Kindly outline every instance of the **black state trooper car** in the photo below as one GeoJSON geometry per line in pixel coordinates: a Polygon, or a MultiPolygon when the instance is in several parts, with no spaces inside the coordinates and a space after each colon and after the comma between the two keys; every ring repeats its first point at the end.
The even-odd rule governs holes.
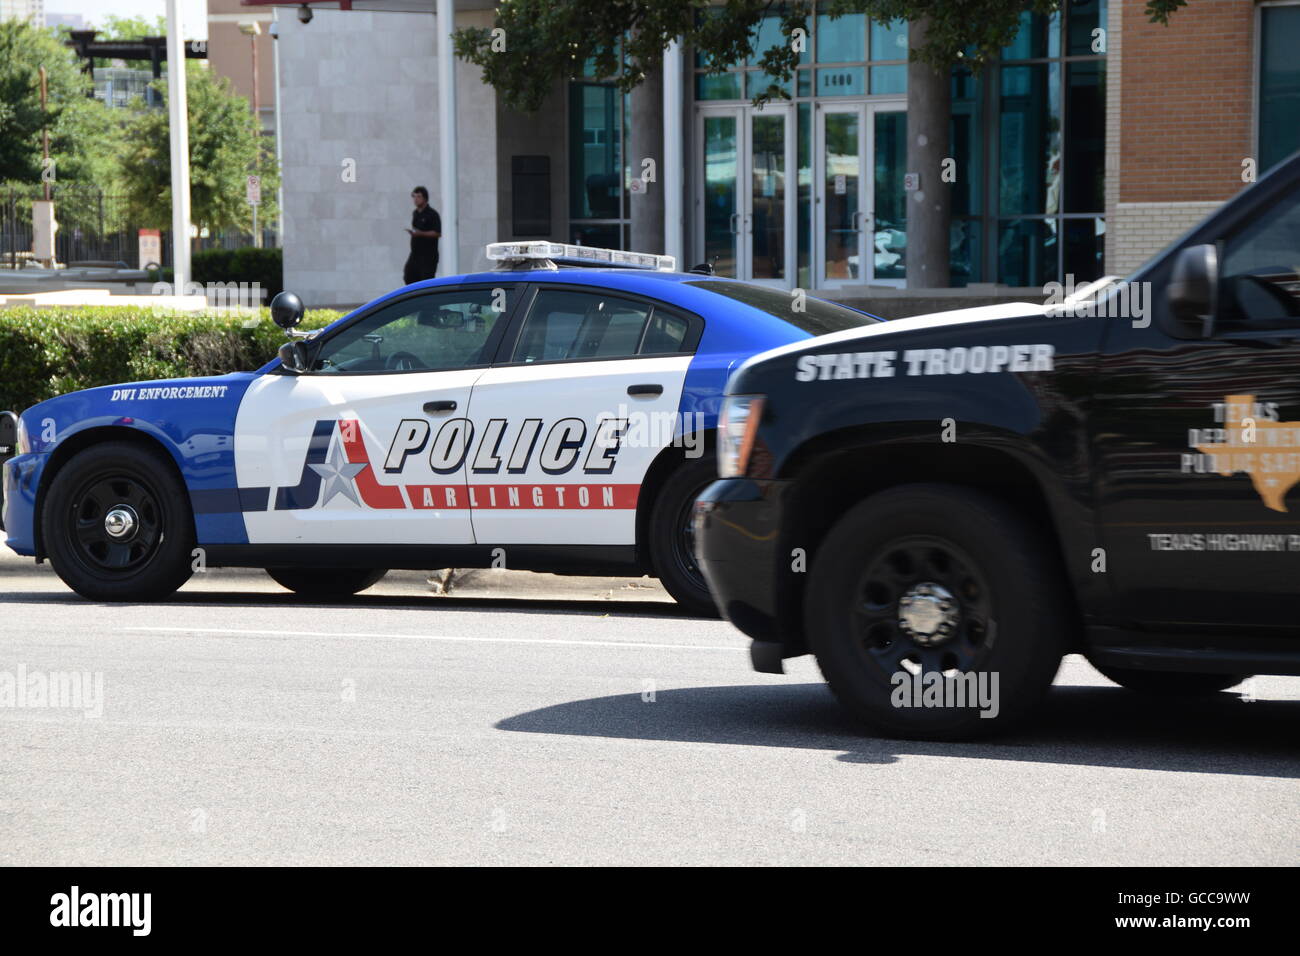
{"type": "Polygon", "coordinates": [[[1107,283],[1087,297],[1040,306],[1001,306],[877,324],[771,350],[747,361],[729,380],[720,425],[720,474],[696,504],[696,551],[723,614],[753,639],[752,660],[759,671],[780,672],[783,659],[812,652],[836,696],[859,718],[891,735],[960,738],[1005,726],[1028,713],[1051,685],[1063,653],[1081,652],[1107,677],[1129,688],[1161,695],[1225,690],[1252,674],[1300,674],[1300,160],[1298,153],[1241,193],[1127,279],[1107,283]]]}

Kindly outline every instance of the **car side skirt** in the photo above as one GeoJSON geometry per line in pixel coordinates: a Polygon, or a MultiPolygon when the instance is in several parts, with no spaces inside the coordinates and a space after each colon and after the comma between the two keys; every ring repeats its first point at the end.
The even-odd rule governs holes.
{"type": "Polygon", "coordinates": [[[1229,635],[1209,632],[1154,632],[1103,626],[1089,626],[1085,654],[1093,662],[1101,665],[1138,670],[1200,673],[1300,675],[1300,635],[1289,630],[1276,635],[1263,635],[1237,631],[1229,635]]]}
{"type": "Polygon", "coordinates": [[[451,567],[466,568],[503,568],[573,575],[640,575],[643,571],[638,564],[636,549],[633,545],[577,545],[555,546],[529,545],[371,545],[271,544],[267,545],[208,545],[203,549],[206,565],[215,567],[364,568],[399,570],[428,570],[451,567]]]}

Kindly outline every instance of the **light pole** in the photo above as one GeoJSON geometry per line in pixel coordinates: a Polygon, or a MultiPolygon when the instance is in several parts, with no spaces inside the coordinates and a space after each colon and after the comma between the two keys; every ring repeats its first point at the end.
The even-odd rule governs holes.
{"type": "Polygon", "coordinates": [[[178,0],[167,0],[167,38],[169,130],[172,203],[173,293],[179,296],[184,295],[190,276],[190,247],[189,243],[190,209],[187,96],[186,91],[186,63],[180,5],[178,0]]]}
{"type": "Polygon", "coordinates": [[[238,27],[241,33],[250,37],[252,72],[252,106],[254,114],[258,119],[259,127],[261,122],[260,107],[259,56],[257,39],[262,33],[260,25],[257,21],[245,21],[239,23],[238,27]]]}
{"type": "MultiPolygon", "coordinates": [[[[251,46],[252,84],[252,104],[253,114],[258,126],[259,138],[262,130],[262,123],[260,111],[260,88],[258,46],[257,41],[262,31],[258,21],[245,21],[238,24],[239,31],[249,37],[251,46]]],[[[258,212],[257,203],[252,203],[252,224],[253,244],[255,248],[262,248],[261,233],[258,226],[258,212]]]]}

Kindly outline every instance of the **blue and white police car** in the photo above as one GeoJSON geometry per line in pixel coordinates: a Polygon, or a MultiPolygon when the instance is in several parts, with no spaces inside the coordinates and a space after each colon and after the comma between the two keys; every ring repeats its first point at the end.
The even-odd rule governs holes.
{"type": "Polygon", "coordinates": [[[545,242],[490,244],[496,271],[423,281],[388,294],[314,333],[297,332],[303,304],[286,292],[273,303],[272,318],[292,335],[277,358],[253,373],[105,386],[45,400],[20,415],[15,455],[4,464],[3,524],[11,550],[49,561],[72,590],[95,600],[151,600],[173,593],[200,566],[260,567],[289,590],[312,595],[356,594],[394,568],[505,567],[566,573],[651,573],[680,603],[710,613],[714,605],[693,558],[691,508],[696,495],[716,477],[714,447],[723,390],[730,369],[763,350],[876,321],[864,313],[797,293],[676,269],[670,257],[545,242]]]}

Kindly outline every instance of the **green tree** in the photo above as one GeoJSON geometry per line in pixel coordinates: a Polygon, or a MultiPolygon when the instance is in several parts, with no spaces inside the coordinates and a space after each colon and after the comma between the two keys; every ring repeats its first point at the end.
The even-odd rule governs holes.
{"type": "MultiPolygon", "coordinates": [[[[457,54],[483,68],[483,78],[495,88],[509,107],[529,111],[539,108],[554,79],[575,77],[590,63],[597,78],[613,82],[624,91],[634,88],[660,63],[665,47],[679,37],[717,73],[760,52],[759,64],[775,83],[755,96],[756,104],[784,94],[776,84],[791,80],[800,55],[788,39],[761,52],[753,49],[758,26],[766,16],[780,15],[783,37],[793,37],[796,28],[809,32],[811,0],[725,0],[720,4],[696,0],[513,0],[496,7],[495,27],[505,30],[506,53],[493,48],[500,42],[488,28],[468,28],[456,32],[457,54]]],[[[909,218],[907,272],[912,287],[948,285],[949,189],[940,179],[940,161],[948,154],[949,70],[962,63],[978,70],[1015,37],[1023,11],[1046,13],[1059,9],[1062,0],[824,0],[820,9],[834,17],[861,12],[881,21],[909,20],[909,170],[921,173],[927,202],[917,204],[909,218]]],[[[1144,0],[1147,16],[1161,24],[1187,0],[1144,0]]]]}
{"type": "MultiPolygon", "coordinates": [[[[234,92],[228,79],[216,77],[203,63],[188,61],[187,77],[191,218],[194,225],[211,230],[251,227],[251,208],[246,201],[246,177],[251,174],[262,176],[262,205],[259,209],[259,223],[270,223],[278,214],[274,201],[279,180],[273,149],[263,135],[246,99],[234,92]]],[[[171,226],[171,178],[168,110],[149,109],[138,103],[128,129],[129,144],[124,175],[128,200],[133,213],[142,226],[165,229],[171,226]]],[[[167,94],[165,81],[159,84],[165,99],[167,94]]]]}
{"type": "Polygon", "coordinates": [[[90,96],[92,81],[82,70],[74,52],[63,45],[56,31],[34,28],[22,21],[0,21],[0,181],[40,183],[42,174],[42,128],[49,128],[53,178],[58,182],[87,182],[111,189],[120,159],[122,141],[120,129],[109,107],[90,96]],[[47,72],[47,111],[41,111],[39,69],[43,65],[47,72]]]}

